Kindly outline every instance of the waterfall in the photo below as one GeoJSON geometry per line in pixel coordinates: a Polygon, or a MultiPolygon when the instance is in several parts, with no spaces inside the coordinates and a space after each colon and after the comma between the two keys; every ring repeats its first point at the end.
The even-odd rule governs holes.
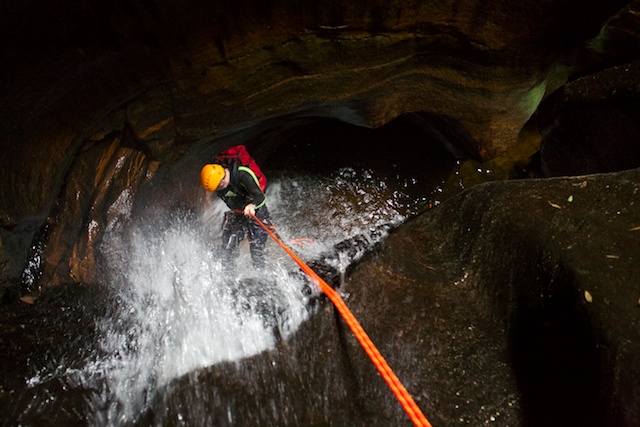
{"type": "MultiPolygon", "coordinates": [[[[86,417],[92,425],[124,425],[135,423],[157,396],[172,380],[192,372],[224,362],[232,362],[274,349],[279,340],[287,340],[311,314],[309,299],[318,296],[318,289],[301,275],[286,254],[271,241],[267,246],[267,272],[257,272],[252,267],[246,246],[241,245],[235,275],[225,276],[217,243],[220,238],[220,226],[225,206],[218,200],[200,215],[174,215],[160,226],[149,220],[138,219],[123,227],[110,224],[101,249],[108,292],[106,315],[96,319],[97,338],[95,348],[80,369],[60,367],[48,374],[42,373],[28,380],[31,387],[60,377],[69,386],[83,389],[86,393],[86,417]]],[[[341,272],[367,249],[336,254],[336,245],[352,237],[365,236],[358,241],[371,246],[385,236],[379,232],[381,224],[398,224],[405,218],[399,213],[403,194],[389,190],[385,182],[368,173],[345,168],[328,177],[307,176],[272,178],[267,194],[272,219],[282,240],[299,243],[291,246],[304,260],[326,259],[341,272]]]]}

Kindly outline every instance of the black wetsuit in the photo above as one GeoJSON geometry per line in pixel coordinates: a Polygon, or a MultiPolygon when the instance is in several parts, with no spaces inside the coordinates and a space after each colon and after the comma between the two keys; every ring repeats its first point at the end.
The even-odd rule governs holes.
{"type": "Polygon", "coordinates": [[[264,267],[264,250],[268,234],[253,218],[246,217],[242,212],[247,205],[253,203],[256,208],[256,215],[265,225],[270,226],[269,213],[266,204],[266,197],[248,168],[234,164],[228,167],[230,178],[228,186],[224,190],[219,190],[215,193],[223,200],[232,211],[225,214],[222,236],[223,240],[223,249],[225,257],[225,267],[232,269],[234,265],[235,251],[240,242],[247,236],[249,240],[252,260],[255,267],[260,268],[264,267]]]}

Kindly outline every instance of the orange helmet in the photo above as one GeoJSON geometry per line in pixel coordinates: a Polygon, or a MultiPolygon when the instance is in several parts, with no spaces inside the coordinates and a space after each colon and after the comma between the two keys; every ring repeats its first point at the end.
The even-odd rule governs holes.
{"type": "Polygon", "coordinates": [[[200,177],[202,186],[208,191],[212,192],[217,190],[218,187],[225,174],[224,169],[221,165],[217,164],[206,164],[201,171],[200,177]]]}

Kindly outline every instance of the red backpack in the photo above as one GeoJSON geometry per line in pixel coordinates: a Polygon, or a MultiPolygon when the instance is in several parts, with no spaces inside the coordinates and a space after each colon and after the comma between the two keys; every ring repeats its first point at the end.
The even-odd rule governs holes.
{"type": "Polygon", "coordinates": [[[231,166],[232,163],[237,163],[239,167],[245,167],[252,176],[263,192],[265,191],[267,183],[266,177],[262,172],[258,165],[248,152],[243,144],[227,148],[218,154],[215,159],[216,162],[224,166],[231,166]]]}

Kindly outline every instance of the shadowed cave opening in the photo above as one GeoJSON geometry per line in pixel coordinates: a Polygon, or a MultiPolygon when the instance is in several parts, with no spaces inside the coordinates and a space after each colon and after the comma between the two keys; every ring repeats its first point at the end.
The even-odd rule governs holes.
{"type": "MultiPolygon", "coordinates": [[[[451,191],[447,191],[446,184],[452,175],[457,175],[460,164],[467,160],[478,161],[477,143],[465,128],[455,120],[443,115],[421,112],[402,114],[382,127],[374,129],[349,123],[335,118],[315,117],[304,118],[276,124],[243,143],[249,147],[260,146],[255,156],[269,177],[284,178],[292,175],[301,176],[310,175],[325,176],[345,168],[370,172],[389,186],[389,191],[402,193],[405,204],[401,213],[409,217],[438,204],[465,187],[462,182],[451,191]]],[[[481,171],[484,175],[490,171],[481,171]]]]}
{"type": "Polygon", "coordinates": [[[269,158],[269,166],[274,169],[285,169],[302,172],[326,173],[341,167],[351,167],[368,168],[392,176],[411,177],[421,179],[433,178],[440,179],[449,172],[456,160],[478,158],[475,148],[476,143],[460,123],[445,116],[423,113],[413,113],[400,116],[379,129],[374,129],[356,126],[336,119],[327,119],[321,118],[309,121],[291,130],[286,137],[286,143],[279,147],[269,158]]]}

